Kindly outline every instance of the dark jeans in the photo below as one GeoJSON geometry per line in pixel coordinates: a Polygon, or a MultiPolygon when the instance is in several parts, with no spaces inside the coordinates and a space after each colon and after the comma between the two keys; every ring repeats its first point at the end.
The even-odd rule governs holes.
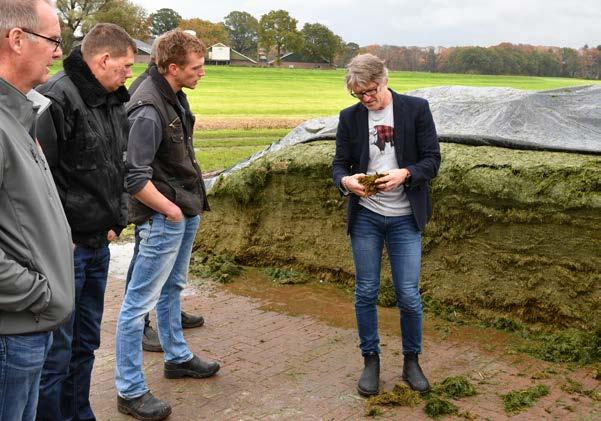
{"type": "Polygon", "coordinates": [[[371,352],[380,352],[378,331],[377,302],[380,285],[380,273],[383,248],[386,245],[391,267],[392,277],[399,311],[403,353],[415,352],[420,354],[422,345],[422,308],[419,290],[419,283],[421,259],[421,233],[417,227],[412,215],[392,217],[383,216],[362,207],[357,213],[357,217],[351,229],[351,240],[356,273],[355,306],[361,353],[365,355],[371,352]]]}
{"type": "MultiPolygon", "coordinates": [[[[134,232],[135,240],[134,251],[130,263],[126,277],[126,281],[125,288],[126,292],[131,279],[132,272],[135,265],[135,261],[139,251],[140,238],[139,233],[139,229],[136,225],[134,232]]],[[[149,313],[146,313],[144,320],[145,327],[148,327],[150,324],[149,313]]]]}
{"type": "Polygon", "coordinates": [[[95,357],[93,352],[100,347],[100,328],[104,305],[104,297],[107,279],[110,254],[108,246],[95,249],[77,245],[74,251],[75,285],[75,310],[70,320],[53,332],[53,345],[46,360],[42,374],[37,420],[96,420],[89,401],[90,381],[95,357]]]}
{"type": "Polygon", "coordinates": [[[20,420],[31,421],[35,419],[41,371],[47,354],[52,342],[52,336],[50,332],[21,335],[0,335],[0,420],[20,420]]]}

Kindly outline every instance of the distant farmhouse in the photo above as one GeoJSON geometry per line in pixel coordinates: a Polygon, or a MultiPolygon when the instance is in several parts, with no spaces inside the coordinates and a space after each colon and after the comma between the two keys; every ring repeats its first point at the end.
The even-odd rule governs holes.
{"type": "MultiPolygon", "coordinates": [[[[323,69],[329,69],[334,67],[329,61],[323,58],[317,58],[304,55],[300,53],[291,52],[281,56],[280,59],[279,67],[298,68],[323,69]]],[[[267,63],[271,66],[278,66],[276,60],[272,60],[267,63]]]]}
{"type": "MultiPolygon", "coordinates": [[[[278,66],[276,60],[267,61],[266,55],[264,51],[259,51],[260,62],[245,55],[222,43],[216,43],[207,49],[205,57],[205,63],[209,65],[260,66],[278,66]]],[[[335,67],[326,59],[307,56],[300,53],[291,52],[285,54],[280,57],[279,67],[296,68],[321,69],[329,69],[335,67]]],[[[151,44],[134,38],[137,48],[137,52],[135,58],[135,63],[148,63],[150,59],[151,49],[151,44]]]]}
{"type": "Polygon", "coordinates": [[[134,39],[137,48],[137,52],[135,56],[135,63],[148,63],[150,59],[151,49],[151,45],[138,39],[134,39]]]}
{"type": "Polygon", "coordinates": [[[255,66],[259,62],[221,43],[217,43],[208,48],[205,58],[206,60],[206,64],[221,65],[255,66]]]}

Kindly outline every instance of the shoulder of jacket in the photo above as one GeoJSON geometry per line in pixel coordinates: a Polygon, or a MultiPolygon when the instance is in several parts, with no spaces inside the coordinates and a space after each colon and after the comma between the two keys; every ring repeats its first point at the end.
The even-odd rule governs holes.
{"type": "Polygon", "coordinates": [[[358,112],[361,111],[362,106],[361,102],[354,104],[342,110],[340,113],[341,118],[348,117],[349,117],[353,114],[358,112]]]}
{"type": "Polygon", "coordinates": [[[429,102],[425,99],[420,97],[408,95],[403,94],[393,93],[393,95],[396,95],[397,100],[409,105],[416,106],[423,106],[423,105],[428,103],[429,102]]]}
{"type": "Polygon", "coordinates": [[[45,96],[57,102],[64,103],[67,98],[71,99],[76,96],[80,96],[78,89],[71,79],[63,71],[53,77],[48,82],[35,89],[45,96]]]}

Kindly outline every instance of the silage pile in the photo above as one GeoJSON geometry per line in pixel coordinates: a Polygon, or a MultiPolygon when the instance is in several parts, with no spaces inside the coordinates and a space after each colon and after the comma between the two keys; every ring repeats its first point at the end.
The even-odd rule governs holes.
{"type": "MultiPolygon", "coordinates": [[[[422,291],[427,300],[461,309],[482,319],[506,317],[530,323],[590,329],[601,320],[601,155],[593,153],[584,154],[512,149],[441,142],[442,162],[439,176],[431,185],[435,213],[424,234],[423,248],[422,291]]],[[[333,186],[330,177],[335,142],[318,140],[298,144],[267,153],[217,181],[210,192],[212,211],[205,214],[196,245],[204,252],[234,256],[241,263],[256,266],[286,266],[306,271],[326,280],[352,285],[354,269],[344,220],[346,203],[333,186]]]]}

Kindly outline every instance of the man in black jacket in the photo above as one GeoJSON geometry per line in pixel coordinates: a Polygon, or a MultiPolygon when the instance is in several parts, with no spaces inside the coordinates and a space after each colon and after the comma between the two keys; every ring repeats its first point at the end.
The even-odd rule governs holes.
{"type": "Polygon", "coordinates": [[[192,140],[195,119],[188,105],[182,88],[194,89],[198,81],[204,74],[204,45],[196,37],[177,30],[162,36],[156,47],[156,67],[149,67],[149,77],[141,83],[127,106],[130,126],[127,160],[127,188],[132,198],[129,205],[129,220],[135,224],[141,239],[131,278],[119,315],[116,338],[116,385],[119,411],[143,420],[158,420],[166,418],[171,412],[171,407],[151,394],[143,376],[141,346],[145,314],[156,306],[160,341],[164,351],[164,374],[166,378],[202,378],[214,375],[220,368],[217,362],[200,360],[188,347],[182,333],[180,293],[186,285],[191,252],[202,211],[209,209],[201,171],[196,160],[192,140]]]}
{"type": "Polygon", "coordinates": [[[37,90],[52,101],[49,116],[38,125],[38,137],[50,165],[72,233],[75,274],[76,308],[72,318],[54,332],[54,342],[43,369],[38,408],[38,418],[91,420],[95,418],[89,402],[89,390],[95,350],[100,346],[100,327],[110,258],[108,244],[117,237],[127,223],[127,194],[124,188],[125,165],[124,161],[128,134],[128,123],[124,103],[130,99],[124,83],[131,75],[136,45],[129,35],[119,26],[111,24],[98,24],[84,37],[81,48],[76,47],[64,61],[64,69],[37,90]]]}

